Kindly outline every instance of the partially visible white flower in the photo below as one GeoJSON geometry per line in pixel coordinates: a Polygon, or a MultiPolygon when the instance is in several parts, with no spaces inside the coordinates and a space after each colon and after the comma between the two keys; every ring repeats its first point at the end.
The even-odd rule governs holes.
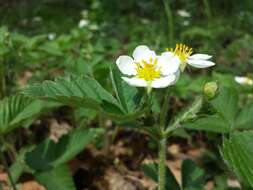
{"type": "Polygon", "coordinates": [[[234,78],[237,83],[243,85],[248,85],[252,86],[253,84],[253,79],[252,79],[248,77],[241,76],[237,76],[234,78]]]}
{"type": "Polygon", "coordinates": [[[38,16],[37,16],[33,18],[33,22],[41,22],[42,20],[42,18],[38,16]]]}
{"type": "Polygon", "coordinates": [[[89,22],[89,21],[85,19],[81,19],[79,22],[78,27],[80,28],[84,28],[82,27],[88,26],[89,22]]]}
{"type": "Polygon", "coordinates": [[[56,38],[56,34],[54,33],[49,33],[48,36],[49,41],[50,40],[54,40],[56,38]]]}
{"type": "Polygon", "coordinates": [[[88,17],[88,10],[83,10],[81,13],[82,17],[84,18],[88,17]]]}
{"type": "Polygon", "coordinates": [[[119,69],[123,74],[129,76],[121,78],[126,81],[129,85],[140,87],[147,87],[149,92],[153,88],[164,88],[170,85],[173,85],[177,80],[179,76],[179,69],[180,61],[178,57],[169,52],[166,52],[159,56],[156,55],[156,53],[144,45],[141,45],[136,47],[133,53],[132,57],[125,55],[119,56],[116,62],[119,69]]]}
{"type": "Polygon", "coordinates": [[[183,44],[176,44],[176,48],[174,49],[167,49],[168,52],[172,53],[177,56],[180,60],[180,68],[182,72],[185,68],[187,63],[188,64],[197,68],[205,68],[210,67],[215,65],[215,63],[208,60],[212,57],[211,55],[203,54],[193,54],[192,56],[193,51],[192,48],[189,47],[183,44]]]}
{"type": "Polygon", "coordinates": [[[97,24],[93,24],[89,26],[89,29],[92,30],[99,30],[99,26],[97,24]]]}
{"type": "Polygon", "coordinates": [[[144,18],[140,20],[142,23],[147,25],[150,24],[150,20],[149,20],[145,18],[144,18]]]}
{"type": "Polygon", "coordinates": [[[191,17],[191,14],[185,10],[181,9],[177,11],[177,14],[182,17],[191,17]]]}
{"type": "Polygon", "coordinates": [[[187,20],[184,20],[182,23],[183,26],[187,26],[191,23],[187,20]]]}

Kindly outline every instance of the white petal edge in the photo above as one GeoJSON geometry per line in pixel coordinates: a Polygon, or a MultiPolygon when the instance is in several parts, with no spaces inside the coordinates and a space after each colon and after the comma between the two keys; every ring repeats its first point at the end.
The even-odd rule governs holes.
{"type": "Polygon", "coordinates": [[[160,68],[163,75],[168,75],[176,73],[179,70],[180,66],[180,59],[172,53],[170,52],[165,52],[160,55],[162,56],[158,56],[158,61],[157,66],[160,68]]]}
{"type": "Polygon", "coordinates": [[[239,76],[237,76],[234,78],[237,83],[240,84],[245,85],[245,84],[249,85],[253,85],[253,80],[247,77],[239,76]]]}
{"type": "Polygon", "coordinates": [[[116,61],[116,63],[119,69],[123,74],[128,75],[136,75],[137,73],[136,68],[136,64],[135,64],[133,59],[129,56],[123,55],[121,57],[120,55],[116,61]]]}
{"type": "Polygon", "coordinates": [[[126,77],[122,77],[122,79],[128,83],[129,85],[139,87],[147,87],[147,82],[145,80],[138,78],[135,77],[131,78],[126,77]]]}
{"type": "Polygon", "coordinates": [[[150,59],[151,58],[155,59],[156,57],[156,53],[154,51],[150,50],[148,46],[144,45],[140,45],[136,47],[133,52],[133,57],[135,62],[139,62],[143,60],[147,61],[148,63],[150,59]]]}
{"type": "Polygon", "coordinates": [[[195,59],[197,60],[193,59],[188,59],[188,64],[194,67],[199,68],[205,68],[210,67],[215,65],[215,63],[210,61],[204,60],[199,60],[195,59]]]}
{"type": "Polygon", "coordinates": [[[177,80],[177,76],[175,75],[168,75],[168,76],[157,79],[153,80],[155,81],[152,81],[151,87],[152,85],[152,88],[164,88],[171,85],[175,84],[176,80],[177,80]]]}
{"type": "Polygon", "coordinates": [[[197,59],[206,60],[212,58],[212,56],[207,54],[194,54],[190,56],[189,59],[197,59]]]}

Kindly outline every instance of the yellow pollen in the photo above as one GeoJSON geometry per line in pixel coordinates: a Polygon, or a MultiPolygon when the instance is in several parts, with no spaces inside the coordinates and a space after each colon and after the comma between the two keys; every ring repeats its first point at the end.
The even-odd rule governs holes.
{"type": "Polygon", "coordinates": [[[179,57],[179,58],[182,62],[186,62],[189,57],[193,52],[192,48],[188,47],[187,45],[181,44],[176,44],[176,48],[175,49],[171,48],[172,49],[167,49],[167,51],[171,51],[172,52],[179,57]]]}
{"type": "Polygon", "coordinates": [[[149,62],[148,62],[144,60],[143,59],[140,63],[136,63],[137,67],[136,69],[137,73],[137,77],[138,77],[145,80],[146,81],[152,81],[157,78],[160,78],[161,74],[161,72],[160,68],[157,67],[157,59],[150,58],[149,62]]]}

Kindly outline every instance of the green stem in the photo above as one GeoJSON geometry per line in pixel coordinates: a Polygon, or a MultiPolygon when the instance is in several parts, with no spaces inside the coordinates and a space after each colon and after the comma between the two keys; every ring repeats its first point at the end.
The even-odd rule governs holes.
{"type": "Polygon", "coordinates": [[[210,5],[208,0],[203,0],[203,2],[205,9],[205,13],[207,17],[209,23],[210,21],[211,23],[212,15],[210,5]]]}
{"type": "Polygon", "coordinates": [[[166,122],[166,118],[168,110],[169,98],[169,88],[168,88],[165,95],[163,104],[160,117],[160,124],[161,130],[162,132],[165,128],[166,122]]]}
{"type": "Polygon", "coordinates": [[[5,75],[4,72],[5,74],[4,69],[4,63],[2,62],[0,62],[0,99],[2,99],[5,95],[5,75]]]}
{"type": "Polygon", "coordinates": [[[152,94],[153,96],[152,91],[149,91],[148,88],[144,96],[144,103],[147,109],[146,110],[146,117],[147,117],[151,114],[152,110],[152,94]]]}
{"type": "Polygon", "coordinates": [[[158,170],[159,168],[158,184],[158,190],[165,190],[165,185],[166,169],[166,138],[164,138],[160,140],[159,145],[159,166],[158,170]]]}
{"type": "Polygon", "coordinates": [[[162,110],[160,117],[160,130],[161,136],[160,134],[159,149],[159,169],[158,186],[158,190],[165,190],[165,184],[166,166],[166,146],[167,142],[166,141],[166,136],[164,139],[163,135],[165,131],[166,119],[167,114],[168,110],[169,100],[169,88],[168,88],[165,95],[163,103],[162,110]]]}
{"type": "Polygon", "coordinates": [[[169,45],[173,45],[174,31],[173,21],[173,17],[170,5],[170,1],[168,0],[163,0],[164,5],[165,9],[165,13],[167,17],[168,24],[169,40],[169,45]]]}
{"type": "Polygon", "coordinates": [[[9,167],[6,160],[5,155],[4,157],[4,153],[2,150],[0,154],[2,162],[6,171],[10,182],[12,186],[13,190],[17,190],[16,185],[15,187],[15,183],[10,172],[9,167]]]}
{"type": "Polygon", "coordinates": [[[166,137],[169,137],[172,133],[172,132],[181,127],[183,126],[179,124],[181,123],[180,122],[178,119],[173,125],[168,127],[163,134],[165,138],[166,137]]]}
{"type": "Polygon", "coordinates": [[[110,146],[110,136],[108,132],[109,132],[108,130],[110,129],[106,128],[104,118],[103,113],[101,110],[98,116],[99,118],[99,127],[105,129],[107,132],[104,133],[104,140],[103,149],[105,154],[108,155],[110,146]]]}

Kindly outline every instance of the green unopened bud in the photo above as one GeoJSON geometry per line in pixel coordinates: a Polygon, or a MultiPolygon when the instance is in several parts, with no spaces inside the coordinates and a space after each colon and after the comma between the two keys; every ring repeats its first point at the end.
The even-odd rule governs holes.
{"type": "Polygon", "coordinates": [[[218,85],[217,82],[209,82],[205,84],[204,87],[203,92],[205,97],[209,98],[210,99],[214,97],[215,96],[218,89],[218,85]]]}

